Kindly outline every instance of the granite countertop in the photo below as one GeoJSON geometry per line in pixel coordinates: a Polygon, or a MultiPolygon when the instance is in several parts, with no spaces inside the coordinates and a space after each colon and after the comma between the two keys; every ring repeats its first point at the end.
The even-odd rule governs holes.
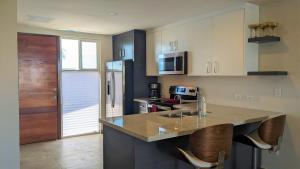
{"type": "Polygon", "coordinates": [[[134,101],[138,102],[147,103],[151,100],[148,98],[135,98],[134,101]]]}
{"type": "Polygon", "coordinates": [[[111,127],[122,132],[142,140],[148,142],[156,141],[191,134],[197,130],[203,128],[214,125],[222,124],[227,123],[231,123],[236,126],[239,125],[261,121],[269,117],[277,116],[283,114],[283,113],[274,112],[259,110],[242,108],[225,106],[209,104],[207,106],[207,111],[208,113],[206,117],[201,119],[197,116],[187,116],[180,118],[171,118],[160,116],[166,114],[173,114],[185,111],[196,111],[196,103],[191,103],[189,104],[183,104],[174,106],[180,110],[158,112],[142,114],[137,114],[111,118],[100,119],[100,122],[107,126],[111,127]]]}

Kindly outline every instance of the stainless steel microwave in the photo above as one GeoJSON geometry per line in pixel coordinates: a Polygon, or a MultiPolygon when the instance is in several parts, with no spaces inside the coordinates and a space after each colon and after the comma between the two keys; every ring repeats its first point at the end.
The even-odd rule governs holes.
{"type": "Polygon", "coordinates": [[[159,59],[159,74],[162,75],[180,75],[187,74],[187,53],[189,52],[183,51],[185,52],[180,52],[163,54],[159,59]]]}

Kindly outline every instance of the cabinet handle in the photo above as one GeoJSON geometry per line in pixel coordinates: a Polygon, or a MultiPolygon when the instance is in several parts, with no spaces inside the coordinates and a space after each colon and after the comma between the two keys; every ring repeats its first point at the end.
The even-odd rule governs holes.
{"type": "Polygon", "coordinates": [[[207,62],[206,65],[206,71],[208,75],[209,72],[209,62],[207,62]]]}
{"type": "Polygon", "coordinates": [[[125,57],[125,49],[121,50],[124,51],[122,53],[122,57],[125,57]]]}
{"type": "Polygon", "coordinates": [[[214,73],[218,73],[216,71],[216,66],[214,66],[214,73]]]}
{"type": "Polygon", "coordinates": [[[218,68],[219,66],[217,61],[215,61],[214,64],[214,73],[218,73],[218,68]]]}
{"type": "Polygon", "coordinates": [[[178,50],[178,41],[177,40],[174,42],[175,46],[174,44],[175,47],[175,51],[178,50]]]}
{"type": "Polygon", "coordinates": [[[119,57],[122,57],[122,50],[119,50],[119,57]]]}
{"type": "Polygon", "coordinates": [[[169,42],[170,50],[171,51],[173,51],[173,41],[171,41],[169,42]]]}
{"type": "Polygon", "coordinates": [[[208,61],[208,64],[207,71],[209,74],[212,73],[212,62],[208,61]]]}
{"type": "Polygon", "coordinates": [[[176,49],[175,45],[175,41],[173,41],[172,44],[172,51],[175,51],[176,49]]]}

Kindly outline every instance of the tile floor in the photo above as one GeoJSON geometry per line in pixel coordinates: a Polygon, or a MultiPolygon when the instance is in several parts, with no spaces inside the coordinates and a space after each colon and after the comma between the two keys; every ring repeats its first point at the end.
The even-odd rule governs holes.
{"type": "Polygon", "coordinates": [[[101,134],[96,134],[94,135],[82,136],[63,139],[62,140],[40,143],[32,144],[21,146],[21,169],[103,169],[103,142],[101,134]]]}

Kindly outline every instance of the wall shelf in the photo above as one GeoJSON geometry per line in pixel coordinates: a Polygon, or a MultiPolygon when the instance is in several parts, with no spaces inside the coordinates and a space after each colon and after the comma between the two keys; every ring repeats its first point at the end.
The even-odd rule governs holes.
{"type": "Polygon", "coordinates": [[[277,36],[266,36],[262,37],[258,37],[252,38],[248,38],[248,42],[251,43],[264,43],[273,42],[277,42],[281,40],[281,38],[277,36]]]}
{"type": "Polygon", "coordinates": [[[258,71],[256,72],[248,72],[248,76],[287,76],[288,74],[288,72],[286,71],[258,71]]]}

